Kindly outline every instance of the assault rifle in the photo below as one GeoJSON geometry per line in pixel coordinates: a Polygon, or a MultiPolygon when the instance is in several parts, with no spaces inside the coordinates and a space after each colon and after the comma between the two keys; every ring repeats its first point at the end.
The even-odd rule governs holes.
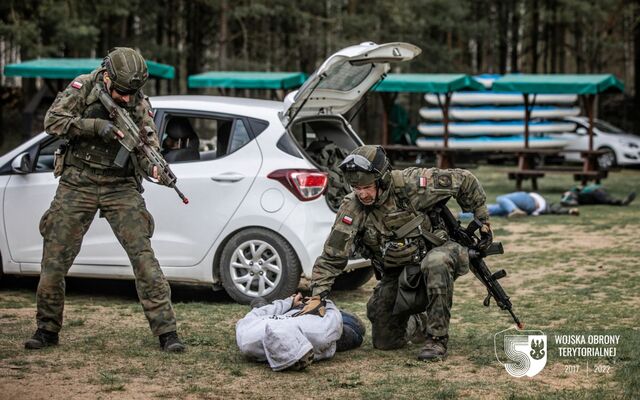
{"type": "Polygon", "coordinates": [[[131,158],[137,170],[148,181],[166,186],[174,189],[177,193],[184,204],[188,204],[189,200],[184,195],[176,186],[177,178],[160,152],[150,145],[149,138],[156,133],[150,127],[145,126],[143,130],[139,129],[126,110],[116,104],[109,93],[105,90],[103,85],[99,84],[98,97],[101,102],[108,112],[111,119],[120,130],[125,134],[122,138],[118,137],[121,147],[114,160],[114,164],[121,168],[125,166],[130,154],[137,149],[140,156],[148,162],[151,168],[156,167],[157,171],[157,182],[150,179],[148,172],[139,167],[138,162],[134,154],[131,158]]]}
{"type": "Polygon", "coordinates": [[[519,329],[523,329],[524,325],[520,321],[513,311],[510,299],[498,281],[507,275],[506,271],[502,269],[492,273],[484,261],[484,257],[492,255],[505,253],[501,242],[494,242],[486,249],[482,250],[478,248],[479,237],[475,233],[483,226],[479,220],[475,219],[470,223],[466,229],[462,227],[460,221],[457,220],[446,205],[447,198],[437,206],[440,215],[452,240],[469,249],[470,268],[473,273],[483,284],[487,290],[487,296],[483,302],[484,307],[489,307],[491,298],[493,298],[500,309],[508,311],[519,329]]]}

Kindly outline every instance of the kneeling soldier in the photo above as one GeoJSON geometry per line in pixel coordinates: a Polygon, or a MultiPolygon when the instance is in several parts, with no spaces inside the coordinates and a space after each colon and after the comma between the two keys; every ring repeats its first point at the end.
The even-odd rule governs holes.
{"type": "Polygon", "coordinates": [[[372,324],[373,347],[384,350],[400,348],[406,344],[406,325],[411,315],[426,310],[428,318],[426,329],[427,341],[417,358],[421,360],[441,359],[446,356],[454,280],[469,271],[469,256],[466,248],[450,240],[443,224],[434,210],[440,201],[453,196],[463,210],[472,212],[484,224],[481,230],[481,246],[488,246],[492,240],[485,194],[477,179],[468,171],[459,169],[413,168],[393,171],[382,148],[378,146],[363,146],[354,150],[340,166],[354,191],[345,197],[337,213],[336,219],[321,255],[314,264],[311,284],[312,295],[322,299],[326,298],[335,280],[347,264],[349,256],[354,250],[372,260],[379,281],[367,305],[367,315],[372,324]]]}

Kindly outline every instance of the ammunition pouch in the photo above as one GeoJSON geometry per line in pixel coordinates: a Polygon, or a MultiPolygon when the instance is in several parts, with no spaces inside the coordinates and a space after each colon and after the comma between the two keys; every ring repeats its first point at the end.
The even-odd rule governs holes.
{"type": "Polygon", "coordinates": [[[68,142],[62,142],[59,146],[54,153],[54,169],[53,171],[55,179],[61,176],[64,170],[66,157],[67,157],[69,145],[68,142]]]}
{"type": "Polygon", "coordinates": [[[391,268],[404,266],[410,263],[419,263],[421,258],[421,239],[417,238],[403,238],[405,239],[389,240],[381,247],[383,262],[385,268],[391,268]]]}
{"type": "Polygon", "coordinates": [[[398,290],[394,307],[392,314],[397,315],[401,314],[410,315],[420,313],[426,310],[427,300],[426,284],[419,264],[411,264],[404,267],[398,278],[398,290]]]}
{"type": "Polygon", "coordinates": [[[78,169],[87,171],[95,175],[109,176],[114,177],[133,177],[134,173],[133,169],[129,168],[96,168],[92,166],[78,157],[73,150],[73,146],[66,151],[64,159],[64,166],[72,166],[78,168],[78,169]]]}

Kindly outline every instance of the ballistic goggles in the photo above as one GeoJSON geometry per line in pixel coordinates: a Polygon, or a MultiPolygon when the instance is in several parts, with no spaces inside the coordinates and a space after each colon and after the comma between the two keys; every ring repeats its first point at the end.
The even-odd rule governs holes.
{"type": "Polygon", "coordinates": [[[373,163],[363,156],[356,154],[349,154],[338,167],[344,171],[354,172],[358,172],[381,173],[378,169],[373,166],[373,163]]]}

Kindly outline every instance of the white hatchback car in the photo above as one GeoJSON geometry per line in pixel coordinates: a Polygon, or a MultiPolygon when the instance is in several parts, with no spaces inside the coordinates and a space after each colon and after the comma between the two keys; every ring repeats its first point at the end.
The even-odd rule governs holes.
{"type": "MultiPolygon", "coordinates": [[[[145,182],[144,197],[157,225],[151,244],[169,281],[209,284],[218,289],[223,288],[237,301],[247,303],[259,295],[269,300],[287,296],[297,289],[301,273],[308,277],[333,223],[340,194],[340,185],[344,185],[336,171],[336,156],[345,154],[363,143],[342,115],[350,110],[389,69],[389,62],[409,60],[420,53],[420,48],[404,43],[375,44],[365,43],[344,49],[329,57],[298,91],[288,95],[284,102],[205,96],[172,96],[151,98],[165,157],[178,178],[178,185],[191,202],[183,206],[173,190],[145,182]]],[[[38,231],[39,220],[53,198],[57,185],[52,173],[53,153],[62,141],[43,132],[0,158],[0,227],[0,255],[4,274],[39,275],[43,240],[38,231]]],[[[69,273],[74,276],[133,279],[133,272],[128,259],[105,220],[97,215],[83,242],[82,249],[69,273]]],[[[336,287],[357,287],[370,279],[372,272],[366,261],[354,259],[336,287]]]]}
{"type": "MultiPolygon", "coordinates": [[[[594,119],[593,149],[602,150],[607,152],[598,158],[598,162],[602,168],[606,169],[618,165],[622,166],[627,165],[640,165],[640,137],[626,132],[602,120],[594,119]]],[[[567,117],[563,120],[575,123],[576,127],[574,131],[548,135],[568,140],[568,144],[565,149],[573,151],[565,153],[565,159],[569,161],[582,162],[579,151],[583,151],[588,149],[589,143],[588,126],[589,122],[587,117],[567,117]]]]}

